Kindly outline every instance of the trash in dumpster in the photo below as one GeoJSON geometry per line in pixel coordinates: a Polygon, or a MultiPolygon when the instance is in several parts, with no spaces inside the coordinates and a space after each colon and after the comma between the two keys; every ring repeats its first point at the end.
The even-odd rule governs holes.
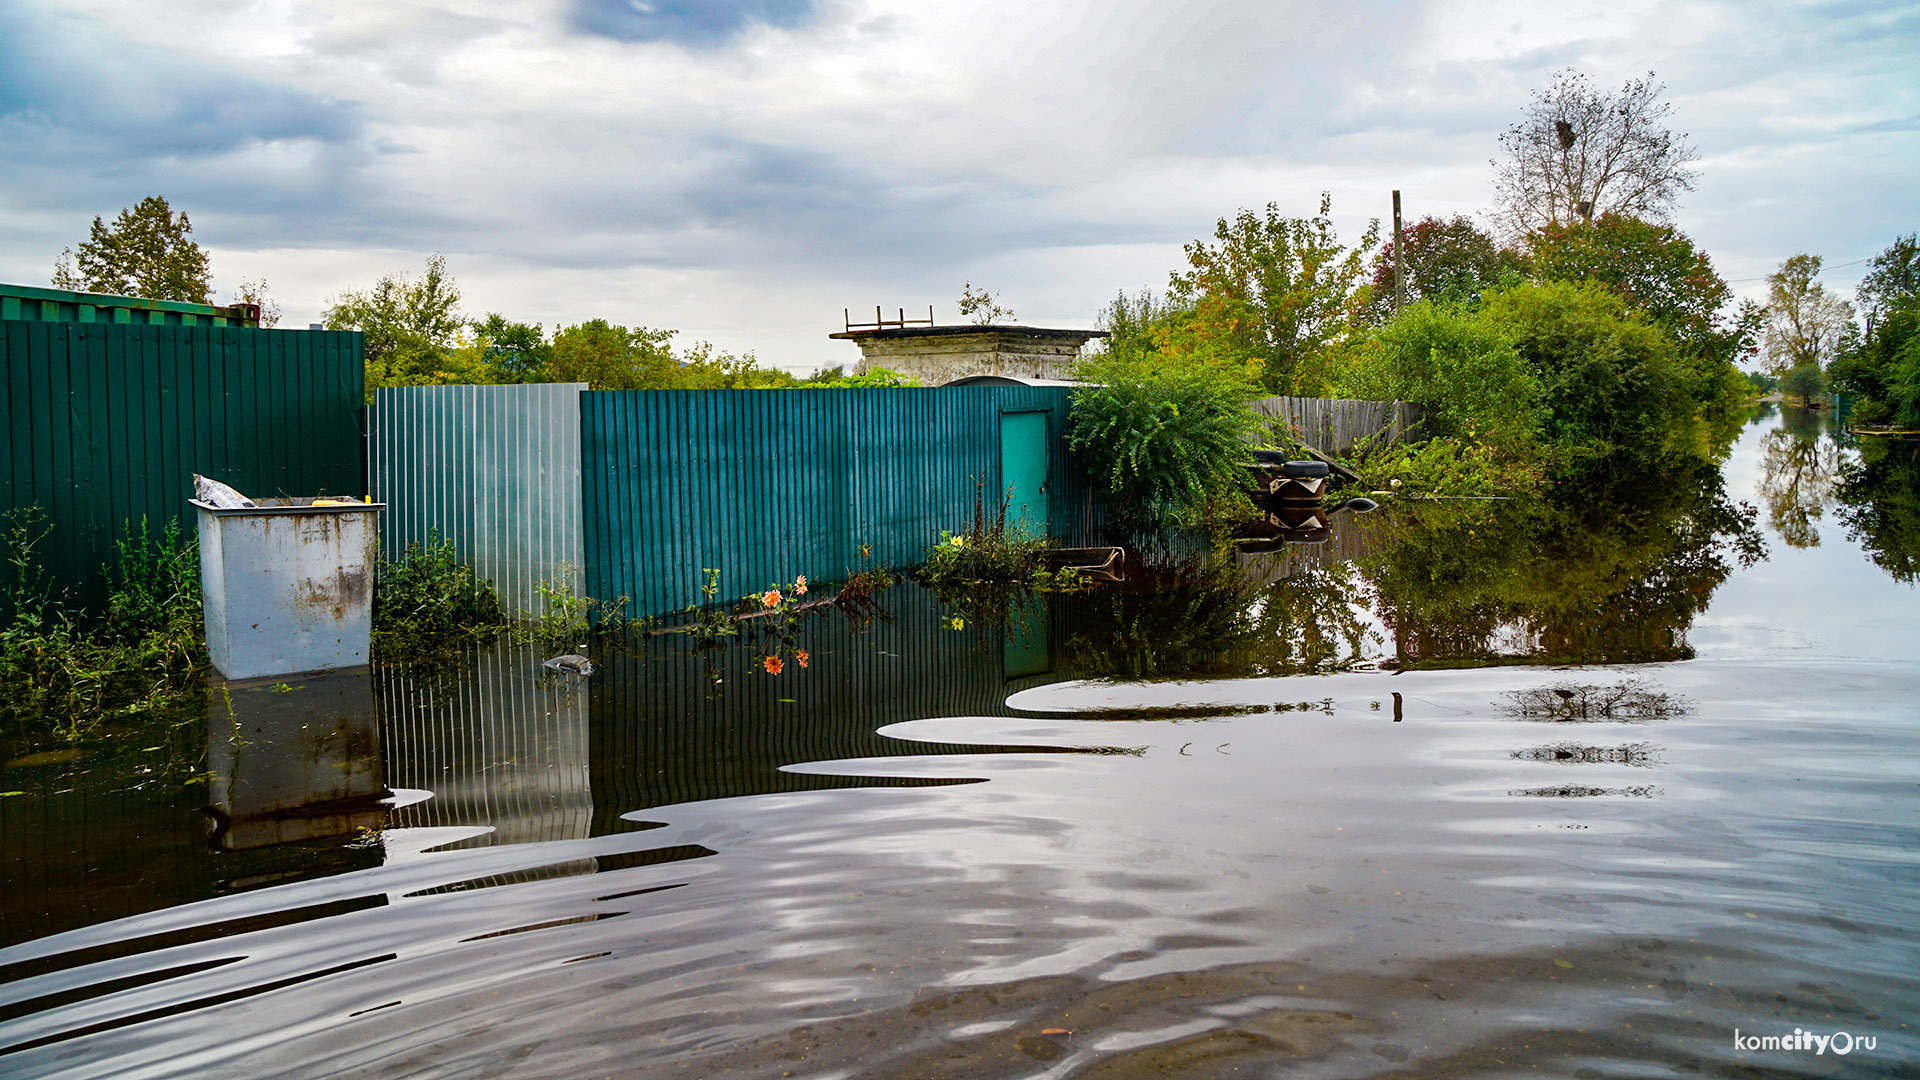
{"type": "Polygon", "coordinates": [[[195,496],[198,501],[218,509],[232,509],[255,508],[258,504],[227,484],[196,473],[193,477],[195,485],[195,496]]]}

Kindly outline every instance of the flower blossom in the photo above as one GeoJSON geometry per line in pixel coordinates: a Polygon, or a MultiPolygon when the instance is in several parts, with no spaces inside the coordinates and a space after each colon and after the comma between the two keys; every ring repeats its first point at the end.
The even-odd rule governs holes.
{"type": "Polygon", "coordinates": [[[808,592],[806,575],[800,575],[796,577],[794,585],[794,591],[796,595],[804,595],[808,592]]]}
{"type": "Polygon", "coordinates": [[[802,668],[807,668],[809,665],[809,655],[806,650],[800,649],[796,651],[796,659],[802,668]]]}
{"type": "Polygon", "coordinates": [[[766,656],[763,661],[763,666],[768,673],[774,675],[779,675],[784,665],[782,660],[777,656],[766,656]]]}
{"type": "Polygon", "coordinates": [[[765,593],[761,598],[763,605],[768,608],[772,608],[778,605],[781,601],[782,595],[779,589],[775,588],[765,593]]]}

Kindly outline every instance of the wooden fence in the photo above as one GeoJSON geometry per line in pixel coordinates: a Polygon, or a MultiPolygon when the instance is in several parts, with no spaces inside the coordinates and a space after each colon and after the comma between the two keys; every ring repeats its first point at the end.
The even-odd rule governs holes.
{"type": "Polygon", "coordinates": [[[1419,424],[1422,412],[1420,405],[1408,402],[1390,402],[1338,399],[1271,397],[1255,402],[1255,410],[1265,415],[1286,421],[1300,440],[1325,453],[1338,456],[1349,453],[1358,442],[1383,434],[1388,441],[1400,441],[1419,424]]]}

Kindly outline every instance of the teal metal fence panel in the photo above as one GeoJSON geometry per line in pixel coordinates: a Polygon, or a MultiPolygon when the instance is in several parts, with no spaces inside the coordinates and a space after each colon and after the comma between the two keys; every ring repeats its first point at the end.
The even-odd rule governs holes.
{"type": "Polygon", "coordinates": [[[1050,447],[1047,493],[1054,534],[1067,544],[1085,543],[1093,512],[1087,488],[1062,443],[1070,395],[1064,388],[957,387],[941,389],[593,392],[581,395],[584,542],[588,592],[600,598],[628,597],[628,613],[654,616],[677,612],[699,599],[704,567],[719,569],[723,597],[791,581],[798,574],[830,581],[871,563],[890,568],[918,563],[943,529],[963,532],[972,519],[977,481],[990,509],[1003,489],[1000,426],[1003,413],[1044,413],[1050,447]]]}
{"type": "Polygon", "coordinates": [[[144,519],[156,530],[177,518],[191,537],[196,521],[187,511],[195,471],[220,479],[252,496],[358,495],[364,492],[363,396],[364,344],[359,332],[267,331],[246,328],[0,320],[0,413],[8,424],[0,449],[0,509],[39,506],[54,529],[38,551],[51,582],[85,607],[97,609],[106,594],[102,571],[127,527],[144,519]]]}
{"type": "Polygon", "coordinates": [[[585,561],[581,528],[581,382],[527,385],[404,387],[378,389],[371,426],[370,464],[373,491],[387,505],[382,524],[382,550],[391,560],[410,543],[425,542],[433,531],[450,541],[480,577],[491,581],[506,607],[516,614],[540,614],[545,607],[534,585],[544,580],[580,591],[585,561]]]}

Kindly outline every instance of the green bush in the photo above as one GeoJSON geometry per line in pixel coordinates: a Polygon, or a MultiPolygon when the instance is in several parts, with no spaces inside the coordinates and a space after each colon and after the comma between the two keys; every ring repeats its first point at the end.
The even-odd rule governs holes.
{"type": "Polygon", "coordinates": [[[1819,366],[1815,364],[1805,364],[1792,369],[1780,380],[1780,391],[1784,396],[1797,399],[1803,403],[1810,402],[1824,394],[1826,387],[1826,380],[1819,366]]]}
{"type": "Polygon", "coordinates": [[[993,513],[986,511],[982,493],[977,489],[973,523],[967,532],[958,535],[943,531],[941,541],[929,550],[920,575],[933,586],[987,582],[1029,583],[1039,568],[1040,554],[1052,545],[1048,538],[1034,532],[1024,520],[1007,521],[1008,499],[1003,498],[993,513]]]}
{"type": "Polygon", "coordinates": [[[1515,456],[1529,455],[1544,432],[1546,417],[1541,380],[1516,348],[1506,324],[1461,305],[1422,301],[1409,305],[1361,346],[1355,361],[1335,387],[1338,396],[1369,400],[1418,402],[1424,409],[1422,429],[1427,435],[1459,439],[1515,456]]]}
{"type": "Polygon", "coordinates": [[[498,598],[490,583],[478,578],[471,567],[461,560],[452,543],[433,531],[425,543],[410,543],[397,560],[378,564],[373,607],[372,644],[377,655],[388,661],[418,659],[438,652],[447,645],[489,637],[507,623],[498,598]]]}
{"type": "Polygon", "coordinates": [[[1074,392],[1067,435],[1068,445],[1087,471],[1116,524],[1124,528],[1196,527],[1246,502],[1240,491],[1252,439],[1263,421],[1250,407],[1261,394],[1236,367],[1182,362],[1149,354],[1136,357],[1096,358],[1078,365],[1075,376],[1087,384],[1074,392]]]}
{"type": "Polygon", "coordinates": [[[1693,399],[1693,374],[1680,362],[1673,338],[1629,308],[1617,293],[1599,284],[1549,281],[1490,293],[1485,299],[1484,314],[1504,325],[1520,356],[1530,364],[1543,387],[1549,440],[1596,453],[1621,448],[1650,453],[1684,440],[1701,403],[1693,399]]]}

